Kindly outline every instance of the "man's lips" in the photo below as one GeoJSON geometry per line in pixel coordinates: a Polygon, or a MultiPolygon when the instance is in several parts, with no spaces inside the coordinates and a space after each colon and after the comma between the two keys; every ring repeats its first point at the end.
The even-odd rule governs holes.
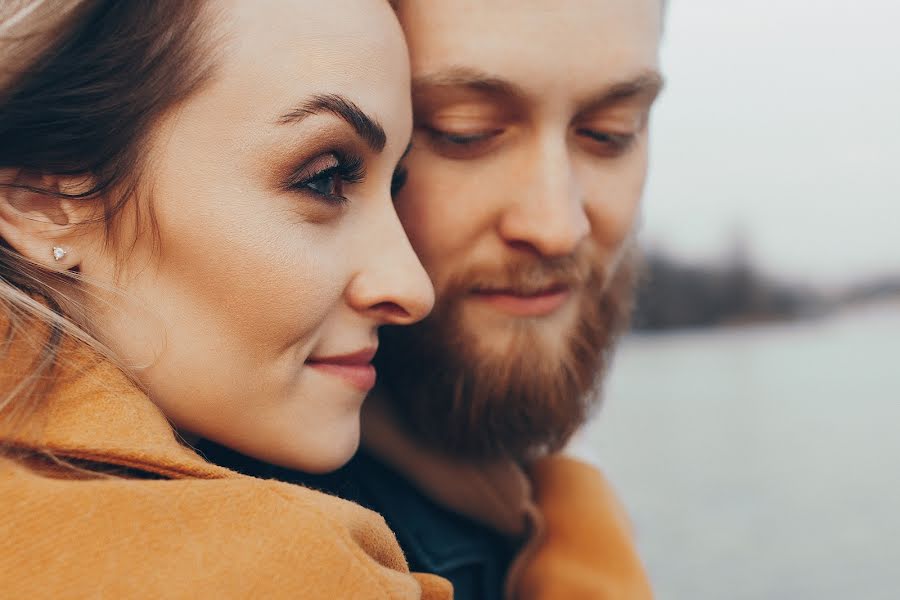
{"type": "Polygon", "coordinates": [[[549,315],[562,306],[570,298],[572,291],[570,287],[561,285],[549,287],[533,293],[522,293],[514,290],[496,289],[487,290],[483,289],[473,291],[472,295],[475,299],[510,315],[522,317],[537,317],[549,315]]]}
{"type": "Polygon", "coordinates": [[[344,380],[360,391],[367,392],[374,386],[376,379],[376,371],[371,362],[375,355],[377,348],[370,348],[349,354],[326,356],[311,356],[307,359],[306,363],[320,372],[334,376],[344,380]]]}

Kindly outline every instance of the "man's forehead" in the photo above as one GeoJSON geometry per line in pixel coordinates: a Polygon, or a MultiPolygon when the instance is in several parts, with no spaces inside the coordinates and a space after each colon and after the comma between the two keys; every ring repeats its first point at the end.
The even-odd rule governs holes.
{"type": "Polygon", "coordinates": [[[400,15],[410,46],[414,84],[420,91],[427,86],[461,84],[487,91],[494,89],[527,96],[558,89],[574,96],[595,94],[604,88],[643,77],[658,71],[658,52],[661,16],[658,0],[569,0],[562,2],[521,2],[510,8],[504,0],[422,2],[418,0],[404,0],[400,15]]]}

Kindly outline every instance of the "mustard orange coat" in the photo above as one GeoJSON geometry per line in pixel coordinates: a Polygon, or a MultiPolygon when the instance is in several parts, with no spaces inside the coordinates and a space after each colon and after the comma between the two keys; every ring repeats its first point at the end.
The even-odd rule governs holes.
{"type": "MultiPolygon", "coordinates": [[[[0,596],[14,598],[209,598],[409,599],[442,600],[452,598],[451,585],[440,577],[410,572],[396,540],[380,516],[352,503],[298,486],[247,477],[210,464],[180,441],[160,410],[121,371],[84,350],[68,348],[57,382],[33,415],[15,428],[0,424],[0,441],[8,451],[0,463],[0,596]]],[[[545,515],[545,530],[522,564],[517,596],[524,598],[647,598],[650,592],[622,515],[599,473],[570,459],[554,458],[539,462],[532,468],[538,509],[545,515]]],[[[15,383],[29,361],[28,354],[12,351],[1,359],[0,391],[15,383]]]]}

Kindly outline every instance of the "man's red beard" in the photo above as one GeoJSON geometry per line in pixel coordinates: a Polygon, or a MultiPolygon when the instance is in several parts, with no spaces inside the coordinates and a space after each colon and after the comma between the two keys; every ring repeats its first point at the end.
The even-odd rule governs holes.
{"type": "Polygon", "coordinates": [[[398,415],[406,420],[412,433],[427,445],[452,454],[477,459],[511,457],[519,460],[562,448],[577,428],[585,422],[600,396],[596,389],[609,363],[615,343],[629,323],[636,269],[635,252],[629,252],[611,275],[589,254],[559,260],[523,261],[489,272],[483,270],[466,274],[444,289],[433,313],[421,323],[407,327],[383,327],[380,350],[376,358],[379,379],[398,415]],[[553,350],[536,322],[524,318],[510,320],[506,351],[489,351],[479,341],[479,332],[467,329],[463,313],[463,300],[475,290],[500,288],[526,294],[560,283],[573,289],[578,315],[566,331],[558,331],[563,343],[553,350]]]}

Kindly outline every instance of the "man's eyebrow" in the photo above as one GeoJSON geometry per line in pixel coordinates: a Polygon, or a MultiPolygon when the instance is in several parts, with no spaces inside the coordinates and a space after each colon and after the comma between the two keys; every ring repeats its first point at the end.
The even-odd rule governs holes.
{"type": "Polygon", "coordinates": [[[451,88],[464,88],[493,95],[520,98],[527,96],[521,87],[507,80],[476,69],[465,67],[452,67],[435,73],[412,77],[412,91],[414,96],[430,89],[451,88]]]}
{"type": "MultiPolygon", "coordinates": [[[[412,84],[413,96],[431,90],[445,88],[464,88],[493,95],[519,99],[527,98],[527,92],[515,83],[479,70],[467,67],[452,67],[435,73],[413,78],[412,84]]],[[[579,105],[579,113],[594,111],[628,100],[637,98],[646,99],[649,104],[657,97],[664,87],[663,77],[656,71],[648,70],[630,79],[611,84],[603,91],[579,105]]]]}
{"type": "Polygon", "coordinates": [[[323,113],[331,113],[341,118],[351,125],[356,132],[368,145],[375,153],[382,152],[386,144],[386,135],[384,130],[375,119],[369,116],[352,101],[342,96],[334,94],[318,94],[305,100],[279,118],[277,123],[284,124],[297,123],[312,115],[323,113]]]}
{"type": "Polygon", "coordinates": [[[647,71],[630,79],[611,84],[607,88],[580,104],[578,113],[581,114],[603,109],[627,101],[637,99],[646,101],[648,105],[652,103],[664,88],[664,79],[657,71],[647,71]]]}

